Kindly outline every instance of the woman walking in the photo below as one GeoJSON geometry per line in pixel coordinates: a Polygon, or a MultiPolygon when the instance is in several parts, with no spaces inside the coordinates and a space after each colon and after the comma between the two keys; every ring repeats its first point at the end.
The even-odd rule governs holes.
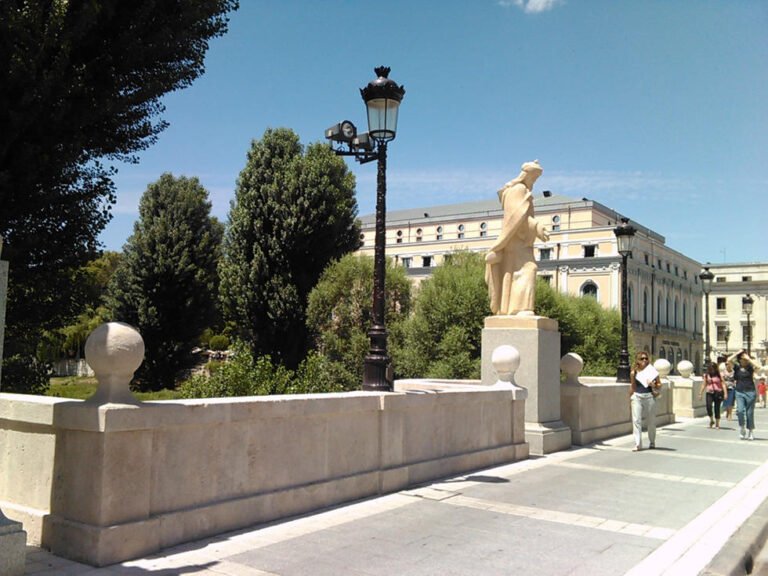
{"type": "Polygon", "coordinates": [[[721,378],[717,364],[713,362],[707,366],[707,370],[703,377],[702,386],[700,392],[700,399],[703,397],[706,390],[706,407],[709,418],[709,428],[715,427],[720,430],[720,408],[725,394],[724,384],[721,378]],[[713,404],[714,406],[714,415],[713,412],[713,404]]]}
{"type": "Polygon", "coordinates": [[[742,349],[728,359],[729,361],[738,360],[734,365],[734,378],[737,414],[740,430],[740,439],[754,440],[754,411],[756,396],[754,377],[755,369],[759,370],[762,366],[754,360],[742,349]]]}
{"type": "Polygon", "coordinates": [[[734,375],[732,362],[728,361],[727,362],[724,356],[722,361],[719,366],[721,380],[723,384],[725,392],[725,398],[722,407],[725,411],[725,416],[729,422],[732,418],[732,413],[735,402],[735,398],[734,375]]]}
{"type": "Polygon", "coordinates": [[[649,444],[649,448],[655,449],[656,421],[656,409],[654,393],[658,393],[661,385],[658,371],[649,363],[649,354],[645,352],[638,352],[632,369],[630,373],[630,391],[631,411],[635,446],[632,450],[636,452],[642,450],[642,427],[643,417],[646,417],[649,444]]]}

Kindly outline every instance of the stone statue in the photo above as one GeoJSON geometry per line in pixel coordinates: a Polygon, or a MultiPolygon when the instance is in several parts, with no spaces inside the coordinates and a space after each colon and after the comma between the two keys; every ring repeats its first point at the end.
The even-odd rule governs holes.
{"type": "Polygon", "coordinates": [[[502,232],[486,256],[486,269],[485,278],[489,288],[490,303],[491,311],[497,315],[533,315],[537,266],[535,261],[533,248],[536,238],[546,241],[550,238],[542,223],[534,219],[532,191],[533,185],[542,172],[542,168],[537,160],[523,164],[520,175],[506,184],[498,193],[503,209],[502,232]]]}

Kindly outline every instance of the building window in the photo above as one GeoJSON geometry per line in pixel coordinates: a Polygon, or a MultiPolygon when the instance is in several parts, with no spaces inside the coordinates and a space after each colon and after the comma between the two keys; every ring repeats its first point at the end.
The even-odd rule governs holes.
{"type": "Polygon", "coordinates": [[[669,262],[667,262],[666,269],[668,273],[671,273],[671,267],[669,262]]]}
{"type": "Polygon", "coordinates": [[[365,234],[361,233],[359,237],[360,242],[363,243],[364,243],[365,239],[365,234]]]}
{"type": "Polygon", "coordinates": [[[717,342],[721,342],[725,343],[727,342],[726,333],[730,336],[727,325],[716,325],[716,338],[717,342]]]}
{"type": "Polygon", "coordinates": [[[751,282],[752,280],[752,276],[742,276],[742,282],[751,282]]]}
{"type": "Polygon", "coordinates": [[[658,259],[657,262],[657,267],[660,271],[662,268],[662,263],[661,259],[658,259]]]}
{"type": "Polygon", "coordinates": [[[678,266],[675,266],[674,270],[676,271],[674,272],[676,276],[679,276],[679,271],[678,266]]]}
{"type": "Polygon", "coordinates": [[[746,343],[750,338],[750,334],[749,325],[747,324],[743,324],[742,327],[742,342],[746,343]]]}
{"type": "Polygon", "coordinates": [[[480,225],[480,237],[486,237],[487,235],[487,224],[486,222],[482,222],[480,225]]]}
{"type": "Polygon", "coordinates": [[[724,297],[717,297],[716,300],[716,310],[719,312],[725,312],[726,310],[726,298],[724,297]]]}
{"type": "Polygon", "coordinates": [[[423,256],[422,259],[422,266],[426,268],[431,267],[432,263],[432,257],[430,256],[423,256]]]}
{"type": "Polygon", "coordinates": [[[442,226],[438,226],[436,229],[436,240],[442,240],[443,236],[443,228],[442,226]]]}
{"type": "Polygon", "coordinates": [[[403,232],[402,230],[398,230],[396,233],[396,243],[400,244],[403,240],[402,235],[403,237],[403,232]]]}
{"type": "Polygon", "coordinates": [[[597,298],[598,294],[598,289],[596,284],[592,281],[588,281],[582,286],[581,291],[581,296],[587,296],[597,298]]]}
{"type": "Polygon", "coordinates": [[[463,224],[459,224],[457,228],[458,232],[457,236],[459,239],[463,239],[464,237],[465,226],[463,224]]]}
{"type": "Polygon", "coordinates": [[[644,263],[647,265],[649,265],[649,256],[648,254],[644,254],[644,263]]]}
{"type": "Polygon", "coordinates": [[[726,277],[722,276],[719,276],[715,278],[715,282],[719,283],[723,283],[726,282],[726,277]]]}
{"type": "Polygon", "coordinates": [[[547,284],[550,285],[552,284],[552,276],[550,275],[543,275],[539,277],[547,284]]]}
{"type": "Polygon", "coordinates": [[[683,301],[682,310],[682,329],[685,330],[687,329],[687,303],[683,301]]]}
{"type": "Polygon", "coordinates": [[[422,228],[418,228],[416,231],[416,242],[421,242],[422,240],[423,232],[422,228]]]}
{"type": "Polygon", "coordinates": [[[550,260],[551,258],[551,248],[543,248],[541,249],[540,250],[540,259],[541,261],[550,260]]]}
{"type": "Polygon", "coordinates": [[[683,274],[684,279],[688,279],[688,272],[689,271],[685,270],[684,269],[683,274]]]}
{"type": "Polygon", "coordinates": [[[633,286],[629,285],[627,290],[628,298],[627,304],[628,318],[631,319],[633,318],[634,294],[633,286]]]}
{"type": "Polygon", "coordinates": [[[597,246],[595,245],[585,245],[584,248],[584,257],[587,258],[592,258],[596,256],[596,250],[597,246]]]}
{"type": "Polygon", "coordinates": [[[560,225],[561,219],[559,215],[554,215],[552,218],[552,231],[560,231],[560,225]]]}
{"type": "Polygon", "coordinates": [[[412,258],[410,257],[403,257],[402,260],[402,264],[403,268],[407,268],[405,269],[411,268],[412,264],[412,258]]]}
{"type": "Polygon", "coordinates": [[[670,303],[669,298],[665,298],[665,324],[666,326],[670,326],[670,303]]]}

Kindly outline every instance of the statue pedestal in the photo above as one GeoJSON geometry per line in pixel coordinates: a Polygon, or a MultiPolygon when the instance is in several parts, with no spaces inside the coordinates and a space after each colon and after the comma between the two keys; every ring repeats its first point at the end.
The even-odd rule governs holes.
{"type": "Polygon", "coordinates": [[[493,385],[497,379],[491,363],[491,354],[500,345],[512,345],[520,352],[521,363],[515,375],[515,384],[529,390],[525,406],[525,428],[526,440],[530,446],[530,453],[540,455],[567,449],[571,447],[571,429],[561,420],[560,401],[560,336],[556,320],[534,316],[494,316],[486,318],[481,341],[481,380],[483,385],[493,385]]]}
{"type": "Polygon", "coordinates": [[[0,510],[0,573],[4,576],[23,576],[25,572],[26,538],[26,533],[22,528],[22,524],[11,520],[5,517],[0,510]]]}

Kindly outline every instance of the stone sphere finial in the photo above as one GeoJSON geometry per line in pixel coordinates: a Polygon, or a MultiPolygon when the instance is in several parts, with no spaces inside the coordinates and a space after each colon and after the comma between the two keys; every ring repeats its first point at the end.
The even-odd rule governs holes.
{"type": "Polygon", "coordinates": [[[668,376],[671,369],[671,365],[669,361],[665,359],[661,358],[656,360],[653,365],[659,373],[662,378],[668,376]]]}
{"type": "Polygon", "coordinates": [[[685,378],[689,378],[693,372],[693,364],[687,360],[683,360],[677,364],[677,368],[678,372],[681,376],[685,378]]]}
{"type": "Polygon", "coordinates": [[[143,361],[145,349],[144,342],[139,332],[128,324],[117,322],[110,322],[98,326],[89,336],[85,345],[86,361],[93,370],[99,383],[98,391],[87,401],[95,403],[121,403],[134,404],[138,402],[131,392],[129,386],[133,375],[143,361]]]}
{"type": "Polygon", "coordinates": [[[514,373],[518,370],[520,363],[520,355],[518,351],[515,347],[508,345],[501,345],[493,350],[491,358],[491,362],[497,374],[500,381],[505,382],[514,382],[514,373]]]}
{"type": "Polygon", "coordinates": [[[569,352],[562,357],[560,363],[560,370],[566,374],[566,385],[579,385],[578,376],[583,371],[584,362],[580,355],[572,352],[569,352]]]}

